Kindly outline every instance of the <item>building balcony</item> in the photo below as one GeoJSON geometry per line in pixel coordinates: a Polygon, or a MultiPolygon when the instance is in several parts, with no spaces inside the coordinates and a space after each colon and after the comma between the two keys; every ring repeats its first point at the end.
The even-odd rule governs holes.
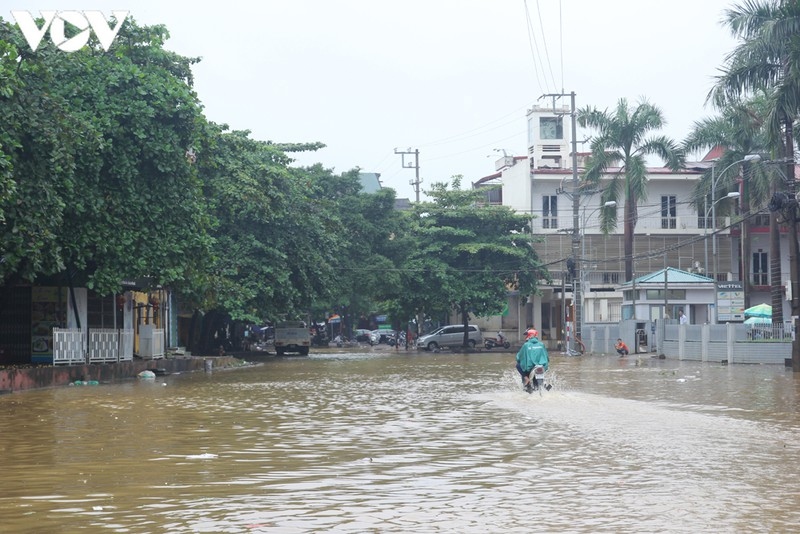
{"type": "MultiPolygon", "coordinates": [[[[592,289],[604,289],[610,291],[616,290],[619,286],[625,282],[625,275],[623,271],[605,271],[591,270],[583,273],[583,279],[592,289]]],[[[562,271],[549,271],[550,276],[553,281],[551,287],[559,287],[565,285],[567,290],[571,291],[572,285],[572,279],[562,271]]]]}
{"type": "MultiPolygon", "coordinates": [[[[701,234],[707,231],[711,232],[714,227],[711,218],[705,218],[694,215],[672,217],[650,216],[639,217],[636,226],[636,234],[701,234]]],[[[550,216],[538,214],[532,221],[534,233],[572,232],[573,215],[550,216]]],[[[725,234],[729,231],[728,227],[732,221],[731,217],[717,217],[717,223],[716,227],[718,235],[725,234]]],[[[583,233],[600,234],[599,220],[591,218],[580,231],[583,233]]],[[[622,233],[621,215],[617,223],[617,233],[622,233]]]]}

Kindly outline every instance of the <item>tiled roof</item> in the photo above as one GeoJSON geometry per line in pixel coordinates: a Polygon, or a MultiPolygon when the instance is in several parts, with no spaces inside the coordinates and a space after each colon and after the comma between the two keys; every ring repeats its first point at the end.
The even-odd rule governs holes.
{"type": "MultiPolygon", "coordinates": [[[[670,267],[650,273],[635,278],[637,284],[656,283],[663,284],[665,276],[663,271],[667,270],[667,283],[683,284],[690,283],[706,283],[713,282],[712,278],[702,275],[681,270],[675,268],[670,267]]],[[[623,283],[622,286],[631,286],[631,281],[623,283]]]]}
{"type": "Polygon", "coordinates": [[[725,154],[726,148],[718,145],[714,147],[704,156],[702,161],[707,161],[711,162],[720,158],[725,154]]]}

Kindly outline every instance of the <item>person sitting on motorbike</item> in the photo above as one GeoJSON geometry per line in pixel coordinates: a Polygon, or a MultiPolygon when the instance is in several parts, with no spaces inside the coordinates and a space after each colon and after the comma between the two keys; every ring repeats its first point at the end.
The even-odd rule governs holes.
{"type": "Polygon", "coordinates": [[[497,337],[498,345],[503,346],[505,341],[505,337],[501,329],[499,332],[498,330],[497,337]]]}
{"type": "Polygon", "coordinates": [[[531,329],[527,333],[527,339],[518,352],[516,356],[516,369],[521,375],[523,386],[527,392],[531,392],[538,388],[538,384],[530,380],[530,374],[534,367],[541,365],[546,371],[549,366],[549,357],[547,349],[538,338],[538,331],[531,329]]]}

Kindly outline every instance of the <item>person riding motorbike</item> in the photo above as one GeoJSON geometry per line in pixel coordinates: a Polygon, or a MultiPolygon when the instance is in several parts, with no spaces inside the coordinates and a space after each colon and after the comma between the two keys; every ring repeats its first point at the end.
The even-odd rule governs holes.
{"type": "Polygon", "coordinates": [[[538,365],[542,365],[546,372],[549,366],[549,356],[546,348],[538,338],[538,331],[531,329],[526,333],[527,337],[526,341],[519,350],[516,356],[516,369],[521,375],[523,386],[527,392],[531,392],[538,388],[538,384],[530,379],[530,372],[538,365]]]}

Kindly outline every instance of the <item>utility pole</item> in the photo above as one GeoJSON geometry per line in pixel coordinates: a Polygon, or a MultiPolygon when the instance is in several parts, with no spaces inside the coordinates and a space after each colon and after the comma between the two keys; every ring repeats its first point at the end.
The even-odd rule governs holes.
{"type": "MultiPolygon", "coordinates": [[[[787,158],[785,171],[786,176],[787,216],[789,227],[788,239],[789,243],[789,260],[790,268],[789,287],[790,311],[792,319],[793,338],[792,345],[792,370],[796,373],[800,372],[800,333],[798,329],[800,325],[800,288],[797,283],[800,275],[800,245],[798,241],[798,204],[800,200],[796,187],[795,178],[795,164],[793,149],[791,144],[785,144],[790,148],[786,151],[791,154],[791,158],[787,158]]],[[[792,139],[786,139],[787,143],[792,139]]]]}
{"type": "MultiPolygon", "coordinates": [[[[570,96],[571,102],[570,110],[571,120],[572,171],[572,188],[573,218],[571,259],[574,263],[574,276],[580,281],[581,257],[579,261],[579,254],[581,242],[580,225],[580,197],[577,158],[577,135],[576,95],[574,91],[568,93],[543,94],[542,97],[552,97],[555,111],[555,99],[570,96]]],[[[576,284],[573,293],[574,308],[573,321],[573,334],[570,339],[570,349],[575,351],[575,339],[581,339],[582,313],[581,290],[580,284],[576,284]]]]}
{"type": "Polygon", "coordinates": [[[772,212],[779,211],[789,227],[788,237],[790,271],[787,290],[787,296],[790,301],[791,319],[793,335],[791,357],[793,372],[800,373],[800,243],[798,243],[798,218],[800,207],[800,192],[797,191],[795,175],[795,169],[796,165],[791,137],[784,142],[788,156],[782,161],[775,161],[786,165],[785,170],[778,167],[784,183],[785,191],[779,191],[774,193],[767,208],[772,212]]]}
{"type": "Polygon", "coordinates": [[[408,183],[414,187],[416,198],[416,202],[420,202],[420,185],[422,181],[419,174],[419,149],[414,149],[408,148],[407,151],[399,151],[396,147],[393,153],[401,155],[401,166],[404,168],[411,168],[415,169],[415,178],[408,183]],[[414,154],[414,163],[406,162],[405,157],[407,155],[411,155],[414,154]]]}

